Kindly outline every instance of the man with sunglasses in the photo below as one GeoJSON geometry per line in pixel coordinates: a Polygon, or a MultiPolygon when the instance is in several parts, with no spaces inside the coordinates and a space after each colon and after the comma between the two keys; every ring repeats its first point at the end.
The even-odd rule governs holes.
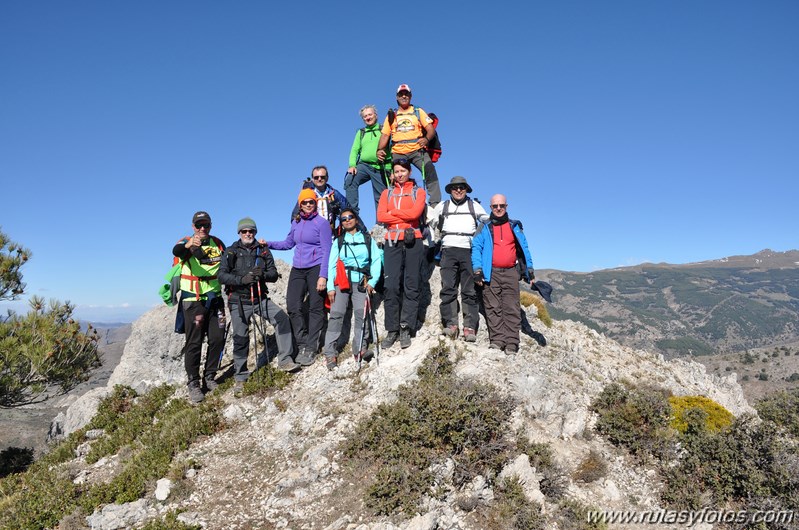
{"type": "Polygon", "coordinates": [[[293,349],[291,324],[287,313],[269,298],[266,282],[277,282],[278,273],[271,251],[256,240],[257,227],[253,219],[246,217],[238,221],[238,233],[241,237],[225,251],[219,270],[219,280],[228,289],[228,298],[233,330],[233,352],[235,391],[239,391],[250,374],[247,364],[250,339],[250,322],[255,315],[267,320],[275,327],[278,350],[278,369],[287,372],[294,372],[300,369],[300,365],[295,364],[292,358],[293,349]]]}
{"type": "Polygon", "coordinates": [[[473,273],[471,257],[472,238],[480,224],[490,218],[480,203],[472,200],[468,195],[472,190],[465,177],[455,175],[444,189],[450,195],[450,199],[439,203],[433,211],[433,226],[439,230],[441,235],[441,249],[440,270],[442,287],[440,293],[440,310],[445,336],[455,339],[458,335],[458,287],[461,291],[461,307],[463,319],[463,339],[467,342],[476,342],[476,330],[479,320],[479,308],[473,273]]]}
{"type": "MultiPolygon", "coordinates": [[[[342,209],[349,206],[346,197],[340,192],[328,184],[329,176],[326,166],[322,165],[313,168],[309,184],[304,184],[302,188],[310,189],[314,192],[317,203],[317,213],[324,218],[330,223],[331,228],[335,228],[335,223],[342,209]]],[[[300,205],[294,207],[292,214],[292,219],[297,219],[300,214],[300,205]]]]}
{"type": "Polygon", "coordinates": [[[433,140],[436,132],[432,120],[423,109],[414,107],[411,103],[412,93],[408,84],[401,84],[397,90],[397,98],[398,108],[384,120],[376,156],[381,163],[387,158],[387,148],[391,139],[392,144],[391,151],[394,158],[405,158],[421,171],[429,199],[430,206],[434,207],[441,201],[441,196],[436,169],[427,151],[427,147],[433,140]]]}
{"type": "Polygon", "coordinates": [[[474,273],[475,283],[481,287],[491,348],[503,350],[509,354],[517,354],[519,347],[519,334],[521,327],[519,277],[530,283],[534,281],[533,263],[521,222],[509,219],[507,211],[508,203],[505,195],[497,194],[490,198],[491,213],[489,221],[482,224],[473,238],[471,256],[474,273]]]}
{"type": "Polygon", "coordinates": [[[188,378],[188,387],[189,399],[195,403],[202,402],[204,396],[199,373],[203,338],[207,336],[208,344],[203,378],[207,392],[217,387],[215,376],[219,366],[220,355],[224,347],[224,334],[226,325],[224,303],[221,294],[221,287],[217,275],[225,245],[217,238],[211,235],[211,217],[206,211],[197,211],[192,218],[193,235],[178,242],[173,249],[173,255],[181,261],[182,265],[180,278],[181,308],[184,314],[184,326],[186,341],[183,349],[184,363],[188,378]]]}

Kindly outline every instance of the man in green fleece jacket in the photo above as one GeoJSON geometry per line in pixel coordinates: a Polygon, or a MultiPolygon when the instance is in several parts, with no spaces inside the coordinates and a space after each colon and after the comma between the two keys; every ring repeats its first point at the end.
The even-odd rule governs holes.
{"type": "Polygon", "coordinates": [[[388,184],[386,180],[388,173],[384,168],[391,167],[390,154],[383,165],[378,161],[376,153],[378,144],[381,134],[380,126],[377,122],[377,108],[373,105],[366,105],[360,109],[360,115],[366,126],[356,132],[349,159],[349,165],[345,179],[344,186],[347,201],[357,214],[359,214],[359,198],[358,187],[371,179],[376,210],[382,191],[386,189],[388,184]]]}

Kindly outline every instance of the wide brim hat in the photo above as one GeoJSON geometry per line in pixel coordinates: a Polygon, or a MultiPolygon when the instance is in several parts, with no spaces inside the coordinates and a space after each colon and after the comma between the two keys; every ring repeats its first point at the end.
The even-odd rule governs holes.
{"type": "Polygon", "coordinates": [[[473,191],[471,187],[468,183],[465,177],[461,176],[454,176],[451,180],[445,187],[445,193],[451,193],[452,186],[457,185],[465,185],[467,193],[471,193],[473,191]]]}

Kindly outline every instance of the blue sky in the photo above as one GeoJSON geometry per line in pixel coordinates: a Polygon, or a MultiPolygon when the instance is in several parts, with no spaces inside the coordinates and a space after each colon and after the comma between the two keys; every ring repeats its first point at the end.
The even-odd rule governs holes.
{"type": "MultiPolygon", "coordinates": [[[[341,188],[361,105],[374,102],[383,117],[400,82],[412,85],[415,103],[439,116],[444,155],[437,166],[441,181],[464,174],[483,202],[497,192],[508,195],[509,213],[524,222],[536,267],[586,271],[648,261],[682,263],[739,254],[797,248],[796,198],[799,191],[799,3],[794,1],[637,1],[492,2],[480,7],[455,2],[395,3],[148,1],[3,2],[0,6],[0,174],[3,193],[1,229],[33,251],[33,258],[23,269],[29,293],[74,302],[80,317],[100,321],[129,320],[159,302],[156,291],[171,262],[171,246],[190,231],[191,213],[204,208],[213,215],[213,233],[231,244],[239,217],[253,216],[264,239],[284,238],[300,182],[317,163],[329,166],[333,186],[341,188]]],[[[371,190],[361,187],[362,204],[370,205],[371,190]]]]}

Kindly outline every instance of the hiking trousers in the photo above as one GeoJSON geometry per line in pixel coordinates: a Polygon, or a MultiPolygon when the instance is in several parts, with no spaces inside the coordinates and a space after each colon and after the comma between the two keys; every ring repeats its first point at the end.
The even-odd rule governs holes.
{"type": "MultiPolygon", "coordinates": [[[[327,331],[324,340],[324,347],[323,352],[328,359],[336,356],[337,347],[342,331],[344,318],[347,313],[350,300],[352,300],[352,311],[354,318],[354,330],[352,342],[352,353],[357,355],[361,340],[361,334],[363,330],[363,314],[366,301],[367,293],[359,291],[356,286],[349,292],[343,292],[337,285],[335,299],[330,310],[327,331]]],[[[370,335],[367,330],[367,341],[370,335]]]]}
{"type": "Polygon", "coordinates": [[[518,347],[520,341],[519,334],[521,327],[520,300],[519,273],[515,267],[505,268],[492,267],[491,274],[491,281],[483,285],[483,298],[490,343],[500,346],[504,348],[511,345],[518,347]]]}
{"type": "Polygon", "coordinates": [[[416,239],[411,247],[406,246],[402,239],[394,243],[387,240],[384,250],[384,301],[385,327],[388,332],[398,332],[401,327],[407,327],[412,330],[416,330],[421,280],[421,265],[427,248],[423,244],[421,239],[416,239]]]}
{"type": "MultiPolygon", "coordinates": [[[[375,205],[375,211],[377,211],[377,206],[382,192],[388,188],[384,177],[379,168],[373,166],[360,161],[356,166],[357,173],[354,175],[348,173],[345,178],[344,183],[344,189],[349,206],[355,210],[356,214],[360,215],[359,204],[359,186],[371,180],[375,205]]],[[[389,171],[388,166],[385,171],[389,171]]]]}
{"type": "MultiPolygon", "coordinates": [[[[230,309],[233,334],[233,351],[234,377],[236,381],[246,381],[250,374],[247,363],[249,354],[250,336],[250,323],[253,318],[264,319],[274,326],[278,352],[277,357],[279,365],[287,361],[291,361],[293,356],[292,331],[290,320],[286,312],[271,300],[267,298],[263,298],[254,304],[239,299],[230,301],[230,309]]],[[[255,333],[259,336],[258,327],[262,329],[265,323],[259,321],[255,333]]],[[[256,363],[259,364],[260,355],[256,355],[256,363]]],[[[256,344],[259,337],[256,336],[256,344]]],[[[268,348],[265,343],[264,349],[268,348]]]]}
{"type": "Polygon", "coordinates": [[[287,302],[287,308],[293,331],[294,338],[299,351],[308,350],[311,357],[315,356],[318,352],[321,332],[325,322],[324,301],[323,295],[316,290],[316,286],[320,272],[320,265],[308,268],[302,268],[292,267],[289,277],[286,296],[287,302]],[[303,302],[307,292],[309,300],[307,323],[303,311],[303,302]]]}
{"type": "Polygon", "coordinates": [[[226,320],[223,300],[220,296],[210,301],[206,309],[206,301],[181,301],[185,319],[184,326],[186,341],[183,349],[184,365],[188,379],[188,383],[199,382],[203,339],[207,336],[208,344],[203,375],[206,380],[213,380],[219,367],[220,357],[224,347],[226,320]]]}
{"type": "Polygon", "coordinates": [[[441,252],[440,271],[442,287],[440,293],[440,311],[442,320],[445,326],[458,326],[458,289],[460,286],[461,296],[461,306],[463,317],[463,328],[477,329],[479,318],[479,310],[471,259],[471,249],[456,247],[444,247],[441,252]]]}
{"type": "Polygon", "coordinates": [[[436,168],[425,149],[420,149],[407,154],[393,154],[393,161],[400,160],[404,158],[413,164],[423,175],[424,184],[428,197],[428,202],[431,207],[435,207],[441,200],[441,193],[436,168]]]}

